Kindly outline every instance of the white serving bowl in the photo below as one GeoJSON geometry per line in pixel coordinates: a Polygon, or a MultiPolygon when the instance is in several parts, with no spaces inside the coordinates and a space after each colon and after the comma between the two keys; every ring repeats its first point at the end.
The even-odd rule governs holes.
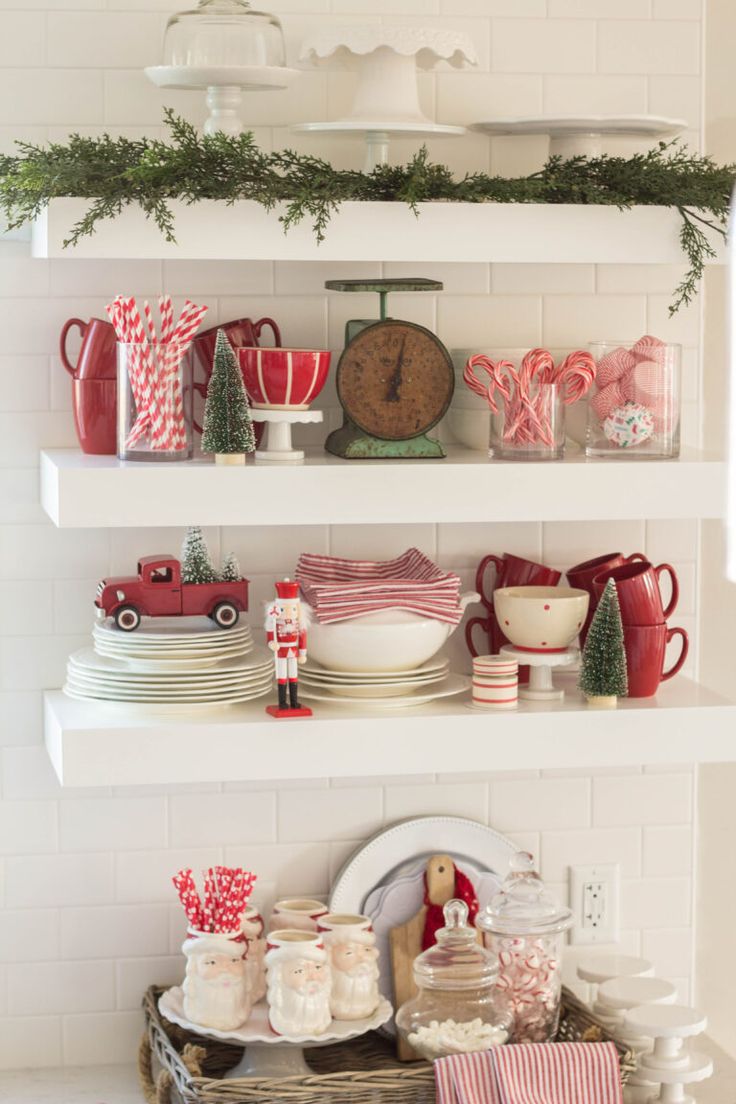
{"type": "Polygon", "coordinates": [[[494,606],[500,629],[513,645],[538,652],[564,650],[574,641],[585,621],[590,599],[588,593],[580,589],[565,587],[521,586],[496,589],[494,593],[494,606]]]}
{"type": "MultiPolygon", "coordinates": [[[[308,604],[303,603],[302,607],[309,621],[308,650],[310,659],[329,669],[337,671],[409,671],[426,662],[442,648],[457,626],[431,618],[398,609],[380,611],[356,618],[331,624],[319,624],[308,604]]],[[[470,604],[480,600],[478,593],[469,592],[460,596],[459,603],[463,611],[470,604]]]]}

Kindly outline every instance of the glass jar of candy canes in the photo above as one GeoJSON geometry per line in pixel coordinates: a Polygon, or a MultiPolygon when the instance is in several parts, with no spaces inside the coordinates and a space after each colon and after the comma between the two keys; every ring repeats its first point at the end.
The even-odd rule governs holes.
{"type": "Polygon", "coordinates": [[[596,379],[589,394],[586,439],[587,456],[623,459],[650,459],[677,458],[680,448],[681,363],[681,345],[664,342],[655,337],[647,335],[632,343],[607,341],[591,343],[590,350],[596,361],[596,379]]]}
{"type": "Polygon", "coordinates": [[[166,344],[136,344],[118,343],[118,457],[123,460],[154,461],[174,461],[191,459],[193,451],[192,392],[193,388],[193,363],[191,350],[173,341],[166,344]]]}
{"type": "Polygon", "coordinates": [[[510,859],[510,870],[499,891],[476,919],[476,926],[483,934],[484,946],[496,956],[499,970],[496,986],[504,996],[513,1019],[511,1041],[515,1043],[537,1043],[553,1040],[558,1027],[562,986],[561,961],[565,933],[572,924],[573,916],[571,910],[561,905],[547,889],[536,871],[532,854],[519,851],[510,859]]]}
{"type": "Polygon", "coordinates": [[[494,955],[479,945],[475,928],[468,924],[468,906],[463,900],[451,899],[444,907],[445,926],[436,932],[436,943],[414,959],[413,972],[417,995],[401,1005],[396,1016],[396,1026],[401,1038],[421,1057],[429,1061],[452,1054],[486,1050],[509,1040],[511,1018],[505,999],[496,987],[498,966],[494,955]]]}

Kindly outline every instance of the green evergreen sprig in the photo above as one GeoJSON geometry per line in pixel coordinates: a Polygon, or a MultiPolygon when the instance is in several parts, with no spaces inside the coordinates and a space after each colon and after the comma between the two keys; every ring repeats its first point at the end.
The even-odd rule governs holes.
{"type": "Polygon", "coordinates": [[[74,135],[67,142],[41,146],[19,141],[17,156],[0,155],[0,204],[12,229],[38,217],[53,197],[90,198],[90,206],[64,245],[72,246],[95,231],[100,221],[117,217],[127,206],[138,205],[156,224],[167,241],[175,241],[174,219],[169,200],[191,203],[209,199],[225,201],[254,200],[270,210],[278,203],[286,204],[280,218],[286,230],[308,217],[318,241],[324,240],[331,217],[345,200],[406,202],[417,214],[419,203],[432,201],[614,205],[623,210],[640,204],[676,207],[682,219],[680,242],[689,267],[673,298],[671,313],[690,302],[697,291],[706,260],[715,254],[707,230],[725,234],[731,192],[736,178],[736,165],[719,166],[711,158],[694,154],[676,142],[660,143],[654,150],[631,157],[551,158],[540,172],[513,179],[473,172],[457,179],[446,166],[431,163],[425,147],[404,166],[381,166],[369,173],[336,169],[323,159],[285,150],[268,153],[257,147],[252,134],[201,136],[192,125],[165,109],[170,140],[74,135]]]}

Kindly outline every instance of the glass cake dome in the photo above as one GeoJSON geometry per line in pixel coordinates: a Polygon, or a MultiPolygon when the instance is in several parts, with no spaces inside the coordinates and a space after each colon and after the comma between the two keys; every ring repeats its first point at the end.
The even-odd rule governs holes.
{"type": "Polygon", "coordinates": [[[285,65],[285,54],[283,34],[280,22],[274,15],[252,9],[248,0],[199,0],[198,8],[174,14],[168,21],[164,42],[164,64],[168,66],[205,68],[254,66],[263,67],[279,67],[285,65]]]}

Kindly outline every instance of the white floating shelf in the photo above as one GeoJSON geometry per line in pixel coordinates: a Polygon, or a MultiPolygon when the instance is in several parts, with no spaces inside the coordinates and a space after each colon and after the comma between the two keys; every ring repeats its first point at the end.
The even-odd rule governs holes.
{"type": "Polygon", "coordinates": [[[47,750],[61,783],[74,787],[223,781],[223,762],[228,780],[249,780],[396,775],[448,771],[468,768],[478,771],[735,761],[736,705],[682,677],[663,687],[656,699],[623,700],[616,711],[591,711],[573,688],[561,704],[523,703],[517,713],[487,713],[469,709],[464,695],[428,706],[394,711],[355,709],[314,702],[314,718],[301,721],[277,721],[264,713],[270,698],[218,711],[156,715],[112,704],[76,702],[60,692],[46,693],[45,736],[47,750]],[[452,759],[452,740],[461,741],[462,759],[452,759]]]}
{"type": "MultiPolygon", "coordinates": [[[[684,260],[679,241],[681,218],[674,208],[650,206],[621,211],[610,205],[419,203],[417,216],[406,203],[346,202],[331,217],[324,242],[317,244],[309,217],[285,233],[278,216],[286,211],[283,203],[269,212],[251,200],[232,204],[211,200],[189,205],[178,200],[170,203],[175,221],[176,243],[166,241],[154,223],[135,207],[127,208],[117,219],[99,224],[94,235],[83,238],[73,250],[63,244],[91,204],[89,200],[74,198],[54,199],[33,227],[32,255],[43,258],[222,259],[304,261],[525,262],[682,264],[684,260]]],[[[720,262],[723,258],[722,239],[715,233],[711,237],[720,262]]]]}
{"type": "Polygon", "coordinates": [[[561,462],[519,463],[490,461],[484,453],[451,446],[444,461],[345,461],[314,449],[300,465],[219,466],[205,460],[177,463],[122,462],[113,457],[86,456],[77,450],[46,450],[41,457],[41,498],[46,512],[59,527],[186,526],[195,518],[200,525],[388,524],[393,523],[715,518],[723,517],[725,490],[725,463],[688,451],[678,461],[625,462],[590,460],[577,453],[561,462]],[[274,510],[274,503],[289,501],[289,511],[274,510]]]}

